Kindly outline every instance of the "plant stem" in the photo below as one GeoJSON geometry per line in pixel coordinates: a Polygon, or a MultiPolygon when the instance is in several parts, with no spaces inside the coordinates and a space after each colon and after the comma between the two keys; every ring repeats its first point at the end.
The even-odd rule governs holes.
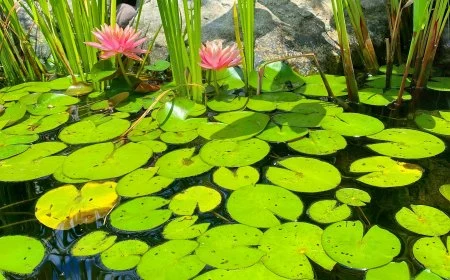
{"type": "Polygon", "coordinates": [[[217,76],[217,71],[215,70],[210,70],[212,71],[212,75],[214,80],[214,87],[217,97],[219,94],[219,86],[217,76]]]}
{"type": "Polygon", "coordinates": [[[127,83],[130,87],[130,88],[132,87],[132,83],[131,82],[126,74],[125,68],[121,58],[119,54],[118,56],[117,54],[116,59],[118,62],[123,76],[127,83]]]}

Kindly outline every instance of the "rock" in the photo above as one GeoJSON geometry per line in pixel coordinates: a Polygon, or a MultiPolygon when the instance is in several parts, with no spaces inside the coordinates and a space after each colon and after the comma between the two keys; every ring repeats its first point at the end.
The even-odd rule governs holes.
{"type": "Polygon", "coordinates": [[[117,6],[117,12],[116,21],[119,26],[123,28],[127,26],[130,22],[137,14],[136,8],[130,4],[122,3],[118,5],[117,6]]]}

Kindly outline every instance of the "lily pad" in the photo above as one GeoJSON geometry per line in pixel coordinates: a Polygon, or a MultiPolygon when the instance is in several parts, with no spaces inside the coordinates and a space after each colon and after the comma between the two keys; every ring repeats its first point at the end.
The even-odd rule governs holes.
{"type": "Polygon", "coordinates": [[[79,149],[68,156],[66,161],[64,162],[63,169],[64,174],[72,178],[85,178],[93,180],[98,180],[119,177],[137,169],[146,163],[152,155],[152,150],[146,146],[135,143],[130,143],[117,147],[111,142],[105,142],[107,143],[96,144],[79,149]]]}
{"type": "Polygon", "coordinates": [[[72,84],[66,89],[65,94],[66,94],[70,96],[82,96],[92,92],[94,90],[92,86],[90,84],[83,82],[77,82],[72,84]]]}
{"type": "Polygon", "coordinates": [[[151,117],[146,117],[133,128],[133,130],[128,133],[128,139],[129,139],[134,142],[146,141],[150,141],[156,139],[161,135],[161,130],[157,128],[159,127],[158,122],[154,121],[151,117]]]}
{"type": "Polygon", "coordinates": [[[352,212],[349,206],[345,204],[339,205],[338,201],[334,200],[319,200],[321,201],[314,202],[309,208],[307,212],[308,216],[313,220],[319,223],[325,224],[332,223],[348,219],[351,216],[352,212]]]}
{"type": "Polygon", "coordinates": [[[373,135],[367,137],[371,139],[385,141],[387,142],[366,145],[367,147],[378,153],[383,155],[397,158],[414,159],[431,157],[441,153],[445,150],[445,143],[440,139],[428,133],[410,129],[394,128],[390,128],[373,135]]]}
{"type": "Polygon", "coordinates": [[[27,236],[17,235],[9,235],[0,237],[0,249],[2,253],[0,256],[0,270],[20,274],[31,274],[34,270],[42,261],[45,255],[45,248],[40,241],[27,236]]]}
{"type": "Polygon", "coordinates": [[[223,269],[217,269],[211,270],[193,279],[196,280],[209,280],[213,279],[218,280],[246,280],[250,279],[267,280],[286,280],[286,278],[279,276],[268,269],[261,263],[256,263],[256,264],[246,268],[229,270],[223,269]]]}
{"type": "Polygon", "coordinates": [[[308,133],[308,129],[301,127],[293,127],[289,125],[277,125],[276,123],[270,122],[264,131],[257,135],[256,138],[269,142],[273,142],[278,143],[291,141],[300,138],[308,133]]]}
{"type": "Polygon", "coordinates": [[[4,127],[10,126],[12,125],[24,117],[26,112],[26,107],[21,103],[17,102],[8,107],[2,112],[0,112],[0,122],[4,122],[5,123],[4,127]]]}
{"type": "Polygon", "coordinates": [[[294,150],[305,154],[316,155],[327,155],[335,153],[339,150],[344,149],[347,145],[345,138],[336,132],[332,131],[324,130],[313,130],[309,132],[308,136],[296,141],[288,143],[288,146],[294,150]]]}
{"type": "Polygon", "coordinates": [[[26,181],[35,179],[50,175],[58,169],[63,163],[66,157],[64,156],[51,156],[63,150],[67,147],[65,144],[58,142],[43,142],[32,146],[24,152],[16,156],[7,159],[0,162],[0,181],[16,182],[17,181],[26,181]]]}
{"type": "Polygon", "coordinates": [[[60,113],[65,111],[69,108],[68,106],[78,103],[80,100],[77,98],[65,95],[66,94],[46,93],[41,93],[37,99],[35,104],[28,105],[27,108],[28,112],[34,115],[48,115],[60,113]]]}
{"type": "MultiPolygon", "coordinates": [[[[311,75],[303,78],[305,82],[304,86],[296,90],[295,92],[308,96],[315,97],[323,97],[328,96],[328,93],[321,77],[318,73],[315,75],[311,75]]],[[[343,96],[347,95],[347,88],[346,83],[345,76],[330,75],[326,75],[327,80],[335,96],[343,96]]]]}
{"type": "Polygon", "coordinates": [[[285,168],[274,167],[270,167],[267,169],[266,176],[268,180],[275,184],[290,190],[298,192],[313,193],[330,190],[338,186],[341,181],[341,176],[338,170],[330,164],[316,159],[303,157],[292,157],[277,162],[278,164],[285,168]]]}
{"type": "Polygon", "coordinates": [[[208,230],[210,223],[206,223],[196,224],[194,223],[198,220],[198,216],[182,216],[176,218],[169,223],[164,227],[163,233],[162,233],[165,239],[192,239],[197,237],[201,235],[208,230]]]}
{"type": "Polygon", "coordinates": [[[69,119],[69,115],[66,111],[62,113],[60,113],[47,116],[30,116],[23,121],[2,131],[8,134],[17,134],[22,135],[37,134],[51,130],[56,128],[67,122],[69,119]]]}
{"type": "Polygon", "coordinates": [[[325,110],[317,112],[318,111],[306,113],[302,113],[298,112],[294,113],[285,113],[274,115],[272,119],[275,124],[281,125],[285,125],[293,127],[312,128],[320,126],[322,120],[326,114],[325,110]]]}
{"type": "Polygon", "coordinates": [[[160,135],[160,139],[164,142],[170,144],[179,144],[177,145],[189,143],[194,140],[198,137],[198,134],[196,130],[190,130],[190,131],[170,132],[165,132],[160,135]]]}
{"type": "Polygon", "coordinates": [[[343,188],[336,191],[336,198],[341,202],[351,206],[355,206],[359,207],[364,206],[371,201],[371,196],[366,192],[362,190],[354,188],[343,188]]]}
{"type": "Polygon", "coordinates": [[[447,237],[447,249],[440,237],[425,237],[418,240],[413,246],[413,254],[417,261],[418,261],[424,266],[432,272],[446,279],[450,278],[450,254],[448,250],[450,247],[450,238],[447,237]]]}
{"type": "MultiPolygon", "coordinates": [[[[384,89],[386,86],[386,76],[384,75],[377,75],[371,77],[367,80],[366,84],[368,87],[375,88],[384,89]]],[[[402,79],[404,77],[396,75],[392,75],[391,78],[391,88],[395,89],[399,89],[401,85],[402,79]]],[[[409,79],[406,81],[410,81],[409,79]]]]}
{"type": "Polygon", "coordinates": [[[160,191],[166,188],[173,183],[174,179],[161,176],[155,176],[159,168],[153,167],[149,167],[147,168],[141,168],[134,171],[128,174],[119,180],[116,190],[119,195],[126,197],[136,197],[143,196],[155,193],[160,191]]]}
{"type": "Polygon", "coordinates": [[[160,141],[156,141],[151,140],[147,141],[141,141],[138,143],[146,146],[150,148],[151,148],[154,153],[161,153],[167,150],[167,148],[168,148],[166,144],[160,141]]]}
{"type": "Polygon", "coordinates": [[[404,207],[396,213],[395,217],[397,221],[400,225],[408,230],[422,235],[433,236],[439,236],[447,234],[450,230],[450,219],[445,213],[440,210],[430,206],[422,205],[411,205],[411,209],[404,207]]]}
{"type": "Polygon", "coordinates": [[[379,132],[384,129],[384,124],[379,120],[373,117],[357,113],[341,113],[334,116],[325,116],[321,123],[321,127],[326,130],[334,131],[344,136],[358,137],[371,135],[379,132]]]}
{"type": "Polygon", "coordinates": [[[291,92],[266,92],[268,93],[263,93],[259,95],[254,95],[250,97],[248,101],[247,108],[254,111],[265,112],[275,111],[278,107],[278,105],[287,102],[294,102],[299,100],[303,97],[291,92]]]}
{"type": "Polygon", "coordinates": [[[207,105],[211,110],[219,112],[227,112],[239,110],[243,108],[244,108],[248,101],[248,97],[225,93],[221,93],[223,94],[216,95],[213,99],[209,100],[208,99],[207,105]]]}
{"type": "Polygon", "coordinates": [[[227,69],[217,71],[217,80],[218,84],[222,87],[222,86],[226,87],[227,90],[242,89],[245,85],[241,77],[242,76],[242,72],[240,68],[236,67],[231,67],[229,68],[225,68],[227,69]]]}
{"type": "Polygon", "coordinates": [[[445,184],[447,185],[442,185],[439,189],[440,193],[448,200],[450,201],[450,184],[445,184]]]}
{"type": "Polygon", "coordinates": [[[168,200],[158,197],[153,197],[150,196],[146,197],[142,197],[129,200],[113,210],[110,215],[110,220],[111,226],[121,231],[132,232],[146,231],[157,227],[169,220],[172,214],[172,211],[165,209],[158,209],[170,203],[168,200]]]}
{"type": "Polygon", "coordinates": [[[225,167],[221,167],[216,170],[213,174],[213,181],[218,185],[223,188],[231,190],[236,190],[242,187],[255,185],[259,180],[260,175],[257,169],[253,167],[249,166],[245,166],[237,168],[233,171],[225,167]]]}
{"type": "Polygon", "coordinates": [[[222,198],[219,192],[211,188],[206,187],[202,186],[193,186],[175,195],[170,202],[169,209],[173,211],[176,215],[193,215],[195,211],[198,207],[199,212],[203,213],[208,212],[213,210],[220,205],[222,198]]]}
{"type": "Polygon", "coordinates": [[[401,244],[399,240],[394,234],[375,225],[370,228],[364,236],[364,225],[359,221],[343,221],[332,224],[324,230],[322,238],[322,243],[326,253],[334,260],[344,266],[356,269],[364,270],[378,267],[390,263],[394,257],[400,253],[401,248],[401,244]]]}
{"type": "Polygon", "coordinates": [[[440,135],[446,136],[450,136],[450,119],[446,118],[445,117],[445,113],[449,113],[447,112],[441,111],[439,116],[435,116],[431,114],[427,113],[422,113],[416,116],[414,120],[417,125],[422,129],[431,133],[434,133],[440,135]]]}
{"type": "Polygon", "coordinates": [[[258,245],[263,233],[258,229],[248,226],[240,224],[229,224],[215,227],[209,230],[197,239],[200,245],[196,250],[196,256],[203,262],[215,268],[228,269],[236,269],[248,267],[258,262],[265,253],[255,248],[254,246],[258,245]]]}
{"type": "Polygon", "coordinates": [[[261,239],[259,249],[265,253],[262,259],[263,264],[270,270],[276,274],[289,279],[315,279],[314,272],[309,260],[311,260],[325,269],[331,271],[336,263],[324,251],[321,239],[323,231],[320,227],[312,224],[301,222],[290,222],[279,226],[270,228],[266,231],[261,239]]]}
{"type": "Polygon", "coordinates": [[[0,159],[5,159],[19,154],[27,150],[30,146],[28,144],[38,140],[39,136],[35,134],[27,135],[10,135],[0,132],[0,159]]]}
{"type": "Polygon", "coordinates": [[[59,182],[70,184],[72,184],[85,183],[91,181],[88,179],[78,178],[72,178],[65,175],[62,170],[62,166],[61,166],[53,173],[53,177],[59,182]]]}
{"type": "Polygon", "coordinates": [[[428,269],[424,270],[418,275],[413,279],[415,280],[442,280],[442,278],[437,275],[433,273],[428,269]]]}
{"type": "Polygon", "coordinates": [[[165,131],[178,132],[183,131],[187,131],[196,129],[203,123],[207,122],[207,118],[189,118],[190,114],[198,110],[194,102],[186,98],[181,98],[179,97],[165,103],[163,107],[157,111],[156,118],[161,128],[165,131]]]}
{"type": "Polygon", "coordinates": [[[288,112],[306,114],[322,114],[324,113],[329,116],[334,116],[338,114],[343,113],[343,108],[333,103],[319,100],[309,99],[305,98],[295,102],[288,102],[282,103],[277,106],[277,109],[288,112]]]}
{"type": "MultiPolygon", "coordinates": [[[[269,64],[265,66],[264,73],[262,80],[261,90],[266,92],[283,91],[288,90],[292,86],[296,87],[300,86],[304,84],[303,78],[295,72],[292,69],[288,64],[280,61],[269,64]]],[[[258,75],[259,75],[257,71],[252,71],[249,76],[249,83],[252,87],[257,88],[258,86],[258,75]]]]}
{"type": "Polygon", "coordinates": [[[403,261],[399,263],[393,262],[378,268],[374,268],[369,270],[366,274],[365,280],[377,280],[381,279],[388,280],[409,280],[411,279],[407,263],[403,261]]]}
{"type": "Polygon", "coordinates": [[[433,77],[428,81],[427,86],[428,89],[436,90],[437,91],[450,92],[450,77],[433,77]]]}
{"type": "Polygon", "coordinates": [[[247,140],[236,141],[230,140],[216,140],[206,143],[201,149],[199,154],[203,161],[211,165],[217,166],[234,167],[240,167],[253,164],[263,159],[270,151],[270,146],[265,141],[258,139],[251,139],[247,140]]]}
{"type": "Polygon", "coordinates": [[[187,240],[172,240],[152,248],[142,256],[141,260],[137,267],[137,273],[142,279],[163,280],[173,279],[186,280],[191,279],[199,273],[206,265],[195,255],[190,254],[198,247],[198,242],[187,240]]]}
{"type": "Polygon", "coordinates": [[[194,155],[195,151],[195,148],[185,148],[172,151],[166,154],[159,158],[155,164],[156,167],[159,167],[158,172],[159,175],[170,178],[183,178],[195,176],[207,172],[214,167],[206,163],[201,159],[199,155],[194,155]]]}
{"type": "Polygon", "coordinates": [[[170,62],[169,62],[165,60],[157,60],[152,64],[144,67],[145,70],[151,71],[155,71],[159,72],[167,70],[171,65],[170,62]]]}
{"type": "Polygon", "coordinates": [[[382,156],[375,156],[357,160],[351,164],[350,169],[351,172],[364,173],[368,173],[356,179],[364,183],[372,186],[385,188],[390,187],[399,187],[411,184],[419,180],[423,174],[423,170],[419,165],[396,161],[388,157],[382,156]]]}
{"type": "Polygon", "coordinates": [[[74,185],[67,185],[53,189],[47,192],[38,199],[35,209],[35,215],[39,222],[52,229],[65,230],[72,228],[80,224],[86,224],[91,223],[106,216],[116,204],[119,198],[115,191],[116,182],[105,182],[103,183],[89,182],[79,190],[74,185]]]}
{"type": "Polygon", "coordinates": [[[58,136],[63,142],[74,145],[79,144],[85,144],[103,142],[111,140],[118,137],[127,130],[131,123],[127,120],[116,118],[111,118],[110,120],[105,122],[98,125],[92,121],[81,121],[73,124],[64,128],[58,136]]]}
{"type": "Polygon", "coordinates": [[[258,185],[254,186],[242,187],[232,193],[227,202],[227,209],[233,219],[240,223],[259,228],[268,228],[282,224],[277,217],[291,221],[296,221],[302,213],[303,209],[303,203],[295,194],[283,188],[270,185],[258,185]]]}
{"type": "Polygon", "coordinates": [[[77,241],[71,250],[71,255],[78,257],[88,257],[96,255],[101,253],[111,247],[115,242],[118,236],[111,235],[107,232],[99,230],[87,234],[77,241]]]}
{"type": "Polygon", "coordinates": [[[138,265],[141,259],[141,256],[148,251],[149,247],[145,242],[138,240],[124,240],[116,243],[108,249],[101,254],[101,261],[103,265],[109,269],[114,270],[128,270],[133,268],[138,265]]]}
{"type": "MultiPolygon", "coordinates": [[[[396,89],[384,91],[383,89],[377,88],[366,88],[362,89],[358,92],[359,98],[361,103],[369,105],[378,106],[386,106],[397,100],[398,94],[398,90],[396,89]]],[[[411,95],[408,93],[406,91],[402,97],[402,100],[411,100],[411,95]]]]}

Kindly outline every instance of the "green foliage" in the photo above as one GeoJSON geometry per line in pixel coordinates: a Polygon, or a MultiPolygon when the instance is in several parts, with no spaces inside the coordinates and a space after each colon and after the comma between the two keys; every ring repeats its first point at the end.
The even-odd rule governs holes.
{"type": "Polygon", "coordinates": [[[31,274],[34,270],[42,261],[46,253],[45,248],[41,242],[41,241],[35,239],[27,236],[17,235],[8,235],[0,237],[0,250],[3,252],[0,255],[0,271],[5,271],[20,274],[31,274]]]}

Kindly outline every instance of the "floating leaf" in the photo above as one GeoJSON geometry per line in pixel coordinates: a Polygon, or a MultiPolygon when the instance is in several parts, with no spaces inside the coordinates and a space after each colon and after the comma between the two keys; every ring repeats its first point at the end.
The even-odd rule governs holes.
{"type": "Polygon", "coordinates": [[[261,239],[259,249],[266,253],[262,259],[263,264],[270,270],[278,275],[291,279],[314,279],[314,271],[308,259],[313,261],[325,269],[331,271],[337,263],[328,257],[323,248],[321,238],[324,231],[319,227],[312,224],[301,222],[290,222],[279,226],[270,228],[266,231],[261,239]]]}
{"type": "Polygon", "coordinates": [[[442,185],[439,189],[440,193],[448,200],[450,201],[450,184],[445,184],[447,185],[442,185]]]}
{"type": "Polygon", "coordinates": [[[381,279],[388,280],[411,280],[408,266],[406,262],[403,261],[399,263],[393,262],[378,268],[374,268],[367,271],[366,275],[365,280],[377,280],[381,279]]]}
{"type": "Polygon", "coordinates": [[[450,279],[450,255],[448,249],[450,246],[450,238],[447,237],[447,249],[446,247],[439,237],[425,237],[419,239],[413,246],[413,254],[416,259],[424,266],[432,272],[446,279],[450,279]]]}
{"type": "Polygon", "coordinates": [[[206,143],[201,149],[199,155],[206,163],[216,166],[235,167],[247,166],[255,163],[263,159],[270,151],[270,146],[264,141],[257,139],[250,139],[248,140],[235,141],[231,140],[216,140],[206,143]]]}
{"type": "MultiPolygon", "coordinates": [[[[303,78],[292,70],[292,68],[286,63],[279,61],[268,64],[264,67],[264,76],[262,77],[262,81],[261,90],[270,92],[277,91],[284,91],[289,89],[292,85],[296,86],[300,86],[304,84],[303,78]]],[[[252,71],[248,77],[250,85],[254,88],[258,87],[258,71],[252,71]]]]}
{"type": "Polygon", "coordinates": [[[413,279],[415,280],[442,280],[442,278],[435,274],[430,271],[431,270],[425,269],[427,270],[424,270],[418,275],[413,279]]]}
{"type": "Polygon", "coordinates": [[[152,71],[161,72],[166,70],[171,66],[170,62],[169,62],[165,60],[158,60],[153,63],[153,64],[145,66],[144,69],[150,71],[152,71]]]}
{"type": "Polygon", "coordinates": [[[204,173],[210,170],[213,166],[206,163],[201,159],[199,155],[194,155],[195,151],[195,148],[186,148],[172,151],[166,154],[159,158],[155,164],[156,167],[159,167],[158,174],[165,177],[172,178],[182,178],[194,176],[204,173]]]}
{"type": "Polygon", "coordinates": [[[91,85],[84,82],[76,82],[71,85],[66,89],[65,94],[69,95],[70,96],[82,96],[92,92],[93,91],[93,87],[91,85]]]}
{"type": "Polygon", "coordinates": [[[241,77],[243,75],[241,69],[237,67],[232,67],[228,68],[225,68],[227,69],[217,71],[217,81],[220,87],[225,86],[227,90],[240,89],[242,89],[245,85],[241,77]]]}
{"type": "Polygon", "coordinates": [[[42,243],[38,240],[27,236],[17,235],[8,235],[0,237],[0,249],[2,253],[0,255],[0,270],[20,274],[31,274],[34,270],[42,261],[45,255],[45,249],[42,243]]]}
{"type": "Polygon", "coordinates": [[[181,215],[193,215],[195,211],[198,207],[199,212],[203,213],[211,211],[215,209],[221,202],[222,198],[219,192],[211,188],[206,187],[202,186],[193,186],[175,195],[172,199],[168,208],[176,214],[181,215]]]}
{"type": "Polygon", "coordinates": [[[336,191],[336,198],[341,202],[351,206],[358,206],[358,207],[367,205],[366,204],[366,203],[370,203],[371,199],[370,195],[366,192],[362,190],[354,188],[343,188],[336,191]]]}
{"type": "Polygon", "coordinates": [[[130,143],[117,147],[116,148],[112,142],[105,142],[107,143],[96,144],[79,149],[68,156],[63,166],[63,171],[66,176],[73,178],[85,178],[93,180],[98,180],[119,177],[128,173],[140,167],[146,163],[152,155],[151,149],[143,145],[135,143],[130,143]]]}
{"type": "Polygon", "coordinates": [[[326,116],[322,121],[320,126],[324,129],[334,131],[344,136],[348,136],[357,137],[371,135],[379,132],[384,129],[384,124],[376,118],[369,116],[361,114],[355,113],[341,113],[334,116],[326,116]]]}
{"type": "Polygon", "coordinates": [[[97,255],[111,247],[115,242],[118,236],[111,235],[107,232],[99,230],[88,233],[77,241],[71,250],[71,254],[76,257],[87,257],[97,255]]]}
{"type": "Polygon", "coordinates": [[[163,235],[165,239],[190,239],[195,238],[201,235],[207,231],[210,224],[208,223],[194,224],[198,220],[198,216],[183,216],[176,218],[169,223],[165,226],[163,231],[163,235]]]}
{"type": "Polygon", "coordinates": [[[371,139],[385,141],[387,142],[366,145],[371,149],[376,152],[383,155],[398,158],[414,159],[431,157],[441,153],[445,150],[445,143],[437,137],[427,133],[411,129],[391,128],[382,131],[374,135],[368,136],[371,139]]]}
{"type": "Polygon", "coordinates": [[[81,121],[73,124],[64,128],[60,133],[58,137],[64,142],[70,144],[74,145],[79,144],[85,144],[103,142],[119,137],[123,133],[127,130],[131,123],[127,120],[116,118],[111,118],[110,120],[97,125],[95,122],[89,120],[87,121],[81,121]]]}
{"type": "MultiPolygon", "coordinates": [[[[398,94],[398,89],[393,89],[385,91],[379,88],[366,88],[358,91],[359,98],[361,103],[376,106],[386,106],[397,100],[398,94]]],[[[402,96],[402,100],[411,100],[411,96],[409,93],[405,92],[406,93],[402,96]]]]}
{"type": "Polygon", "coordinates": [[[390,187],[397,187],[409,185],[419,180],[423,174],[423,170],[419,165],[396,161],[388,157],[380,156],[375,156],[357,160],[350,165],[350,172],[365,173],[369,173],[358,178],[357,180],[372,186],[385,188],[390,187]]]}
{"type": "Polygon", "coordinates": [[[258,245],[262,235],[261,231],[252,227],[240,224],[229,224],[215,227],[209,230],[197,239],[200,245],[196,250],[196,256],[203,262],[213,267],[225,269],[236,269],[248,267],[258,262],[264,254],[263,252],[253,247],[258,245]]]}
{"type": "Polygon", "coordinates": [[[449,113],[448,112],[440,111],[440,116],[435,116],[428,113],[422,113],[416,116],[414,120],[415,120],[415,122],[420,128],[429,132],[445,136],[450,136],[450,119],[446,118],[445,117],[445,113],[449,113]]]}
{"type": "Polygon", "coordinates": [[[450,219],[445,213],[440,210],[433,207],[428,206],[424,205],[411,205],[411,209],[404,207],[396,213],[395,217],[397,221],[400,225],[408,230],[422,235],[433,236],[439,236],[447,234],[450,230],[450,219]]]}
{"type": "Polygon", "coordinates": [[[194,102],[186,98],[181,98],[179,97],[165,103],[163,107],[157,111],[156,118],[161,128],[166,131],[176,132],[193,130],[198,128],[201,124],[207,122],[207,118],[188,118],[190,115],[198,110],[194,102]]]}
{"type": "Polygon", "coordinates": [[[0,159],[5,159],[19,154],[27,150],[31,145],[26,145],[33,142],[39,139],[39,136],[35,134],[27,135],[10,135],[0,132],[0,159]]]}
{"type": "MultiPolygon", "coordinates": [[[[320,75],[316,74],[317,75],[311,75],[303,78],[305,82],[304,86],[296,90],[295,92],[308,96],[317,97],[323,97],[328,96],[328,92],[320,75]]],[[[347,95],[347,88],[346,83],[345,76],[330,75],[326,75],[327,80],[335,96],[343,96],[347,95]]]]}
{"type": "Polygon", "coordinates": [[[102,183],[88,182],[79,191],[74,185],[66,185],[49,191],[39,198],[35,208],[35,217],[44,225],[53,229],[66,230],[74,227],[80,224],[84,224],[91,223],[106,216],[116,204],[118,200],[118,196],[115,190],[116,182],[106,182],[102,183]]]}
{"type": "Polygon", "coordinates": [[[288,143],[288,146],[294,150],[305,154],[316,155],[327,155],[335,153],[339,150],[344,149],[347,145],[345,138],[339,134],[333,131],[321,130],[311,130],[308,136],[296,141],[288,143]]]}
{"type": "Polygon", "coordinates": [[[438,91],[449,92],[450,90],[450,78],[448,77],[433,77],[428,81],[427,86],[427,88],[430,89],[438,91]]]}
{"type": "Polygon", "coordinates": [[[264,265],[260,263],[256,263],[256,264],[246,268],[229,270],[223,269],[217,269],[211,270],[193,279],[196,280],[212,280],[210,279],[219,280],[246,280],[250,279],[267,280],[286,280],[286,278],[279,276],[267,269],[264,265]]]}
{"type": "Polygon", "coordinates": [[[196,130],[189,130],[191,131],[171,132],[165,132],[160,135],[160,139],[166,143],[171,144],[179,144],[177,145],[189,143],[194,140],[198,137],[198,134],[196,130]]]}
{"type": "Polygon", "coordinates": [[[143,279],[162,280],[173,279],[186,280],[191,279],[199,273],[206,265],[195,255],[190,255],[198,246],[198,242],[187,240],[171,240],[152,248],[146,253],[142,257],[140,262],[137,267],[137,274],[143,279]]]}
{"type": "Polygon", "coordinates": [[[17,102],[8,107],[2,112],[0,112],[0,122],[5,122],[5,123],[4,127],[12,125],[24,117],[26,112],[26,107],[21,103],[17,102]]]}
{"type": "Polygon", "coordinates": [[[168,178],[161,176],[154,176],[159,169],[155,167],[149,167],[147,168],[141,168],[134,171],[128,174],[119,180],[116,190],[119,195],[126,197],[136,197],[143,196],[155,193],[160,191],[168,187],[174,181],[172,178],[168,178]]]}
{"type": "Polygon", "coordinates": [[[326,112],[323,108],[323,111],[317,112],[319,111],[305,113],[301,113],[297,112],[293,113],[285,113],[274,115],[272,119],[275,124],[289,126],[293,127],[310,128],[318,127],[325,116],[326,112]]]}
{"type": "Polygon", "coordinates": [[[61,166],[53,173],[53,177],[58,181],[64,183],[72,184],[85,183],[90,181],[89,179],[85,179],[81,178],[77,179],[78,178],[72,178],[65,175],[62,170],[62,166],[61,166]]]}
{"type": "Polygon", "coordinates": [[[27,108],[28,112],[34,115],[49,115],[64,112],[68,109],[68,106],[78,103],[79,99],[74,97],[68,96],[64,94],[48,93],[41,93],[37,99],[35,104],[28,105],[27,108]]]}
{"type": "Polygon", "coordinates": [[[157,122],[155,121],[150,117],[146,117],[140,122],[139,122],[137,126],[133,128],[133,130],[128,133],[128,139],[135,142],[146,141],[157,139],[161,134],[161,130],[157,128],[159,126],[157,122]]]}
{"type": "Polygon", "coordinates": [[[252,95],[249,99],[247,106],[248,109],[255,111],[264,112],[268,112],[276,110],[280,104],[287,102],[294,102],[300,100],[301,98],[300,96],[294,93],[290,92],[268,92],[258,95],[252,95]]]}
{"type": "Polygon", "coordinates": [[[16,156],[7,159],[0,162],[0,181],[16,182],[17,181],[26,181],[35,179],[50,175],[58,169],[63,163],[66,157],[64,156],[50,156],[63,150],[67,147],[65,144],[58,142],[43,142],[32,146],[24,152],[16,156]]]}
{"type": "Polygon", "coordinates": [[[248,101],[248,97],[225,93],[221,93],[223,94],[216,95],[213,99],[209,100],[208,99],[207,105],[211,110],[219,112],[227,112],[239,110],[243,108],[244,108],[248,101]]]}
{"type": "Polygon", "coordinates": [[[299,198],[291,192],[283,188],[270,185],[257,185],[253,186],[242,187],[232,193],[227,202],[227,209],[233,219],[240,223],[259,228],[268,228],[280,225],[279,217],[286,220],[293,221],[297,220],[302,213],[303,209],[303,204],[299,198]]]}
{"type": "Polygon", "coordinates": [[[270,122],[264,131],[257,135],[257,138],[265,141],[278,143],[292,141],[292,140],[300,138],[308,133],[308,129],[300,127],[294,127],[287,125],[277,125],[276,123],[270,122]]]}
{"type": "Polygon", "coordinates": [[[18,134],[22,135],[31,134],[37,134],[51,130],[56,128],[67,122],[69,119],[69,115],[67,112],[60,113],[47,116],[30,116],[25,120],[2,131],[8,134],[18,134]]]}
{"type": "Polygon", "coordinates": [[[158,209],[170,203],[168,200],[158,197],[153,197],[150,196],[146,197],[142,197],[129,200],[113,210],[110,215],[110,220],[111,226],[121,231],[134,232],[150,230],[159,226],[169,220],[172,214],[172,211],[165,209],[158,209]]]}
{"type": "Polygon", "coordinates": [[[337,200],[321,200],[313,203],[308,209],[307,213],[311,219],[319,223],[332,223],[348,219],[352,213],[350,208],[348,205],[344,204],[339,205],[337,200]]]}
{"type": "Polygon", "coordinates": [[[213,181],[218,185],[223,188],[231,190],[236,190],[242,187],[255,185],[259,180],[259,173],[257,169],[253,167],[249,166],[246,166],[238,168],[233,171],[225,167],[221,167],[216,170],[213,174],[213,181]]]}
{"type": "MultiPolygon", "coordinates": [[[[386,76],[384,75],[375,75],[377,76],[373,76],[368,79],[367,80],[366,84],[368,87],[375,88],[384,89],[386,86],[386,76]]],[[[401,85],[403,76],[394,75],[392,76],[391,77],[391,88],[395,89],[399,89],[401,85]]],[[[409,81],[409,80],[410,79],[406,80],[409,81]]]]}
{"type": "Polygon", "coordinates": [[[101,254],[101,261],[103,265],[109,269],[114,270],[128,270],[133,268],[138,265],[141,259],[141,256],[148,251],[149,247],[145,242],[138,240],[124,240],[116,243],[108,249],[101,254]]]}
{"type": "Polygon", "coordinates": [[[138,143],[146,146],[150,148],[151,148],[154,153],[161,153],[167,150],[167,148],[168,148],[166,144],[160,141],[154,141],[151,140],[147,141],[141,141],[138,143]]]}
{"type": "Polygon", "coordinates": [[[322,241],[323,247],[328,256],[342,265],[351,268],[365,270],[381,266],[389,263],[396,256],[400,253],[401,244],[398,238],[393,234],[386,230],[382,229],[376,225],[371,227],[365,235],[363,224],[359,221],[343,221],[332,224],[323,231],[322,241]]]}
{"type": "Polygon", "coordinates": [[[277,162],[278,164],[286,168],[272,167],[272,166],[267,169],[266,176],[272,183],[293,191],[300,192],[313,193],[325,191],[332,189],[338,186],[341,181],[341,177],[339,172],[335,167],[330,164],[313,158],[297,157],[292,157],[277,162]]]}
{"type": "Polygon", "coordinates": [[[114,67],[112,60],[108,59],[106,60],[101,60],[96,63],[91,67],[90,74],[92,81],[97,82],[104,81],[110,79],[112,79],[115,74],[117,71],[117,67],[114,67]]]}
{"type": "MultiPolygon", "coordinates": [[[[400,64],[402,65],[393,65],[392,70],[392,74],[395,75],[403,76],[405,72],[406,69],[405,64],[400,64]]],[[[386,74],[387,66],[388,65],[383,65],[379,67],[379,72],[386,74]]],[[[410,67],[409,69],[409,73],[407,74],[413,74],[414,72],[414,68],[410,67]]]]}
{"type": "Polygon", "coordinates": [[[334,116],[338,114],[343,113],[343,108],[331,102],[327,102],[318,100],[308,99],[305,98],[295,102],[288,102],[282,103],[277,106],[278,110],[290,112],[296,113],[294,112],[305,114],[322,114],[324,113],[329,116],[334,116]]]}

